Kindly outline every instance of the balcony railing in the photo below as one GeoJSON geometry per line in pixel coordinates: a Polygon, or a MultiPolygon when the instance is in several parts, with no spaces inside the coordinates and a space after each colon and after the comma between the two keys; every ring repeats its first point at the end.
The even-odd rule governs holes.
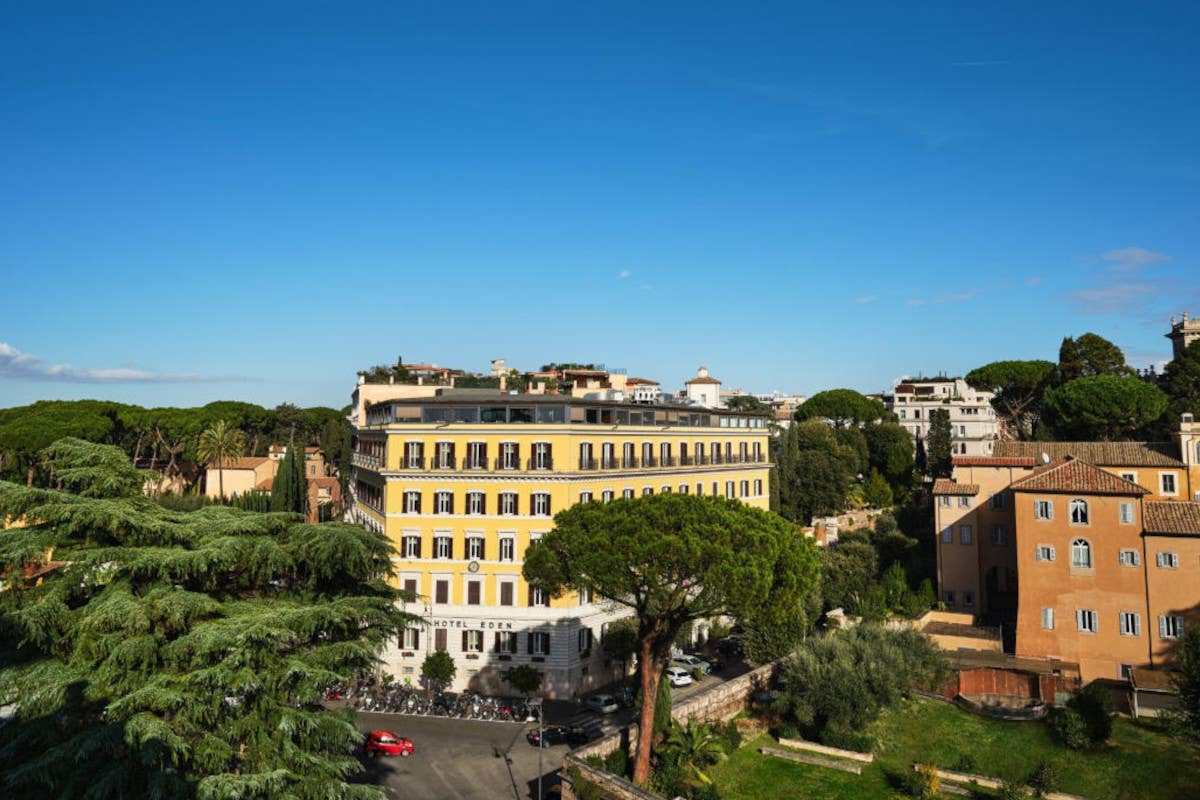
{"type": "Polygon", "coordinates": [[[494,470],[520,470],[520,460],[517,458],[508,458],[500,457],[495,460],[494,465],[494,470]]]}
{"type": "Polygon", "coordinates": [[[456,469],[456,459],[452,457],[436,457],[431,461],[430,469],[456,469]]]}
{"type": "Polygon", "coordinates": [[[616,469],[620,467],[620,460],[614,457],[601,458],[600,468],[605,470],[616,469]]]}
{"type": "Polygon", "coordinates": [[[695,461],[697,466],[706,466],[712,463],[710,458],[708,456],[700,455],[695,457],[695,461]]]}
{"type": "Polygon", "coordinates": [[[463,459],[463,469],[470,470],[487,470],[488,462],[486,458],[474,458],[468,457],[463,459]]]}
{"type": "Polygon", "coordinates": [[[364,453],[356,452],[352,454],[352,465],[370,469],[379,470],[382,466],[382,457],[364,453]]]}
{"type": "Polygon", "coordinates": [[[423,458],[413,457],[405,458],[404,465],[404,469],[415,470],[424,470],[426,467],[426,460],[423,458]]]}
{"type": "Polygon", "coordinates": [[[672,467],[676,466],[676,458],[672,456],[668,456],[660,459],[661,467],[672,467]]]}
{"type": "Polygon", "coordinates": [[[553,459],[548,457],[546,458],[536,459],[530,459],[525,463],[527,464],[526,469],[531,470],[553,470],[553,459]]]}
{"type": "Polygon", "coordinates": [[[694,465],[694,461],[693,457],[687,456],[679,456],[679,466],[690,466],[694,465]]]}
{"type": "Polygon", "coordinates": [[[622,463],[624,468],[629,469],[638,468],[639,464],[639,459],[635,458],[625,458],[622,463]]]}
{"type": "Polygon", "coordinates": [[[597,463],[596,459],[579,459],[579,470],[597,470],[597,463]]]}

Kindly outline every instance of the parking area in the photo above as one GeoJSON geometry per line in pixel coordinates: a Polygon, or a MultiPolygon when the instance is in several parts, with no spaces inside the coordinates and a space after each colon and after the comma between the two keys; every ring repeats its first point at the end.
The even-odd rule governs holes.
{"type": "MultiPolygon", "coordinates": [[[[537,729],[537,723],[498,722],[358,712],[358,728],[364,732],[383,729],[414,740],[415,752],[412,757],[363,758],[364,771],[356,780],[385,787],[388,797],[439,800],[443,798],[537,800],[538,748],[526,742],[526,732],[537,729]]],[[[605,735],[634,720],[636,710],[624,707],[615,713],[603,715],[585,709],[579,701],[549,700],[545,702],[546,723],[577,725],[586,729],[592,739],[605,735]]],[[[673,706],[747,670],[740,663],[690,686],[672,689],[673,706]]],[[[558,782],[557,771],[569,747],[561,744],[542,749],[543,792],[558,782]]]]}

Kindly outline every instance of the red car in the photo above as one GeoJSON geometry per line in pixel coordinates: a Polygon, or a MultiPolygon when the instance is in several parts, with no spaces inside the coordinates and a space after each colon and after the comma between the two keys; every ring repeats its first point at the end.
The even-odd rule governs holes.
{"type": "Polygon", "coordinates": [[[367,756],[390,755],[398,755],[404,757],[414,754],[414,745],[411,739],[400,737],[391,731],[383,730],[377,730],[369,733],[366,742],[365,749],[367,756]]]}

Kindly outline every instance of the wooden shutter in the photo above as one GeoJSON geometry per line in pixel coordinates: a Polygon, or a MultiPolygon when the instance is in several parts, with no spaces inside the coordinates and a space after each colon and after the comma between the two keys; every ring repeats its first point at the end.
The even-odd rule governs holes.
{"type": "Polygon", "coordinates": [[[535,634],[531,632],[527,634],[527,654],[532,655],[534,651],[534,640],[535,634]]]}
{"type": "Polygon", "coordinates": [[[435,600],[437,603],[444,604],[448,602],[448,582],[444,580],[440,580],[436,582],[435,593],[435,600]]]}
{"type": "Polygon", "coordinates": [[[417,594],[417,580],[413,579],[406,579],[404,582],[404,590],[409,593],[415,595],[417,594]]]}
{"type": "Polygon", "coordinates": [[[501,632],[495,632],[494,637],[494,646],[493,648],[494,652],[501,652],[501,632]]]}
{"type": "Polygon", "coordinates": [[[535,605],[534,600],[534,590],[533,586],[528,586],[528,606],[532,607],[535,605]]]}
{"type": "Polygon", "coordinates": [[[419,650],[420,646],[420,629],[413,629],[413,650],[419,650]]]}
{"type": "Polygon", "coordinates": [[[505,606],[513,606],[513,584],[510,582],[505,582],[500,585],[500,605],[505,606]]]}
{"type": "Polygon", "coordinates": [[[434,645],[435,650],[442,651],[447,650],[447,633],[446,629],[436,629],[434,639],[435,640],[434,645]]]}
{"type": "Polygon", "coordinates": [[[480,604],[480,585],[479,581],[470,581],[468,584],[468,604],[472,605],[476,605],[480,604]]]}

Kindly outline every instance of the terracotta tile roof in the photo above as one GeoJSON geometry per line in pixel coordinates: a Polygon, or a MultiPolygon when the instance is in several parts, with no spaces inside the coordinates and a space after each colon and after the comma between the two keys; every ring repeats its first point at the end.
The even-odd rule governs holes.
{"type": "Polygon", "coordinates": [[[1030,467],[1035,466],[1039,463],[1038,459],[1031,457],[1011,457],[965,456],[953,456],[953,465],[958,466],[1003,467],[1030,467]]]}
{"type": "Polygon", "coordinates": [[[637,377],[629,377],[626,381],[626,385],[660,385],[660,382],[655,380],[637,377]]]}
{"type": "Polygon", "coordinates": [[[1185,466],[1178,460],[1176,450],[1172,445],[1164,443],[1126,442],[1034,442],[1000,441],[995,444],[993,456],[998,457],[1031,457],[1040,460],[1043,453],[1049,455],[1051,461],[1061,461],[1069,456],[1099,466],[1185,466]]]}
{"type": "Polygon", "coordinates": [[[256,490],[261,491],[270,491],[272,487],[273,483],[273,478],[266,478],[258,483],[255,488],[256,490]]]}
{"type": "MultiPolygon", "coordinates": [[[[223,469],[228,470],[252,470],[271,459],[267,457],[243,457],[236,459],[231,459],[224,462],[223,469]]],[[[218,467],[214,464],[207,467],[214,470],[218,467]]]]}
{"type": "Polygon", "coordinates": [[[944,478],[940,478],[934,482],[933,491],[933,495],[965,495],[970,496],[977,495],[980,491],[978,484],[960,484],[953,480],[944,478]]]}
{"type": "Polygon", "coordinates": [[[1150,494],[1147,490],[1135,483],[1119,477],[1078,459],[1071,459],[1037,470],[1032,474],[1013,482],[1010,487],[1015,491],[1030,491],[1054,493],[1071,493],[1095,495],[1113,495],[1132,496],[1150,494]]]}
{"type": "Polygon", "coordinates": [[[700,384],[719,384],[722,382],[712,377],[696,377],[685,381],[685,385],[700,384]]]}
{"type": "Polygon", "coordinates": [[[1146,533],[1200,535],[1200,503],[1172,501],[1147,501],[1145,504],[1143,526],[1146,533]]]}
{"type": "Polygon", "coordinates": [[[1174,693],[1178,691],[1175,681],[1177,673],[1170,671],[1155,670],[1146,668],[1132,668],[1130,676],[1130,685],[1139,690],[1143,690],[1174,693]]]}
{"type": "Polygon", "coordinates": [[[338,478],[325,476],[319,476],[317,477],[309,478],[308,483],[319,487],[330,488],[339,484],[338,478]]]}

